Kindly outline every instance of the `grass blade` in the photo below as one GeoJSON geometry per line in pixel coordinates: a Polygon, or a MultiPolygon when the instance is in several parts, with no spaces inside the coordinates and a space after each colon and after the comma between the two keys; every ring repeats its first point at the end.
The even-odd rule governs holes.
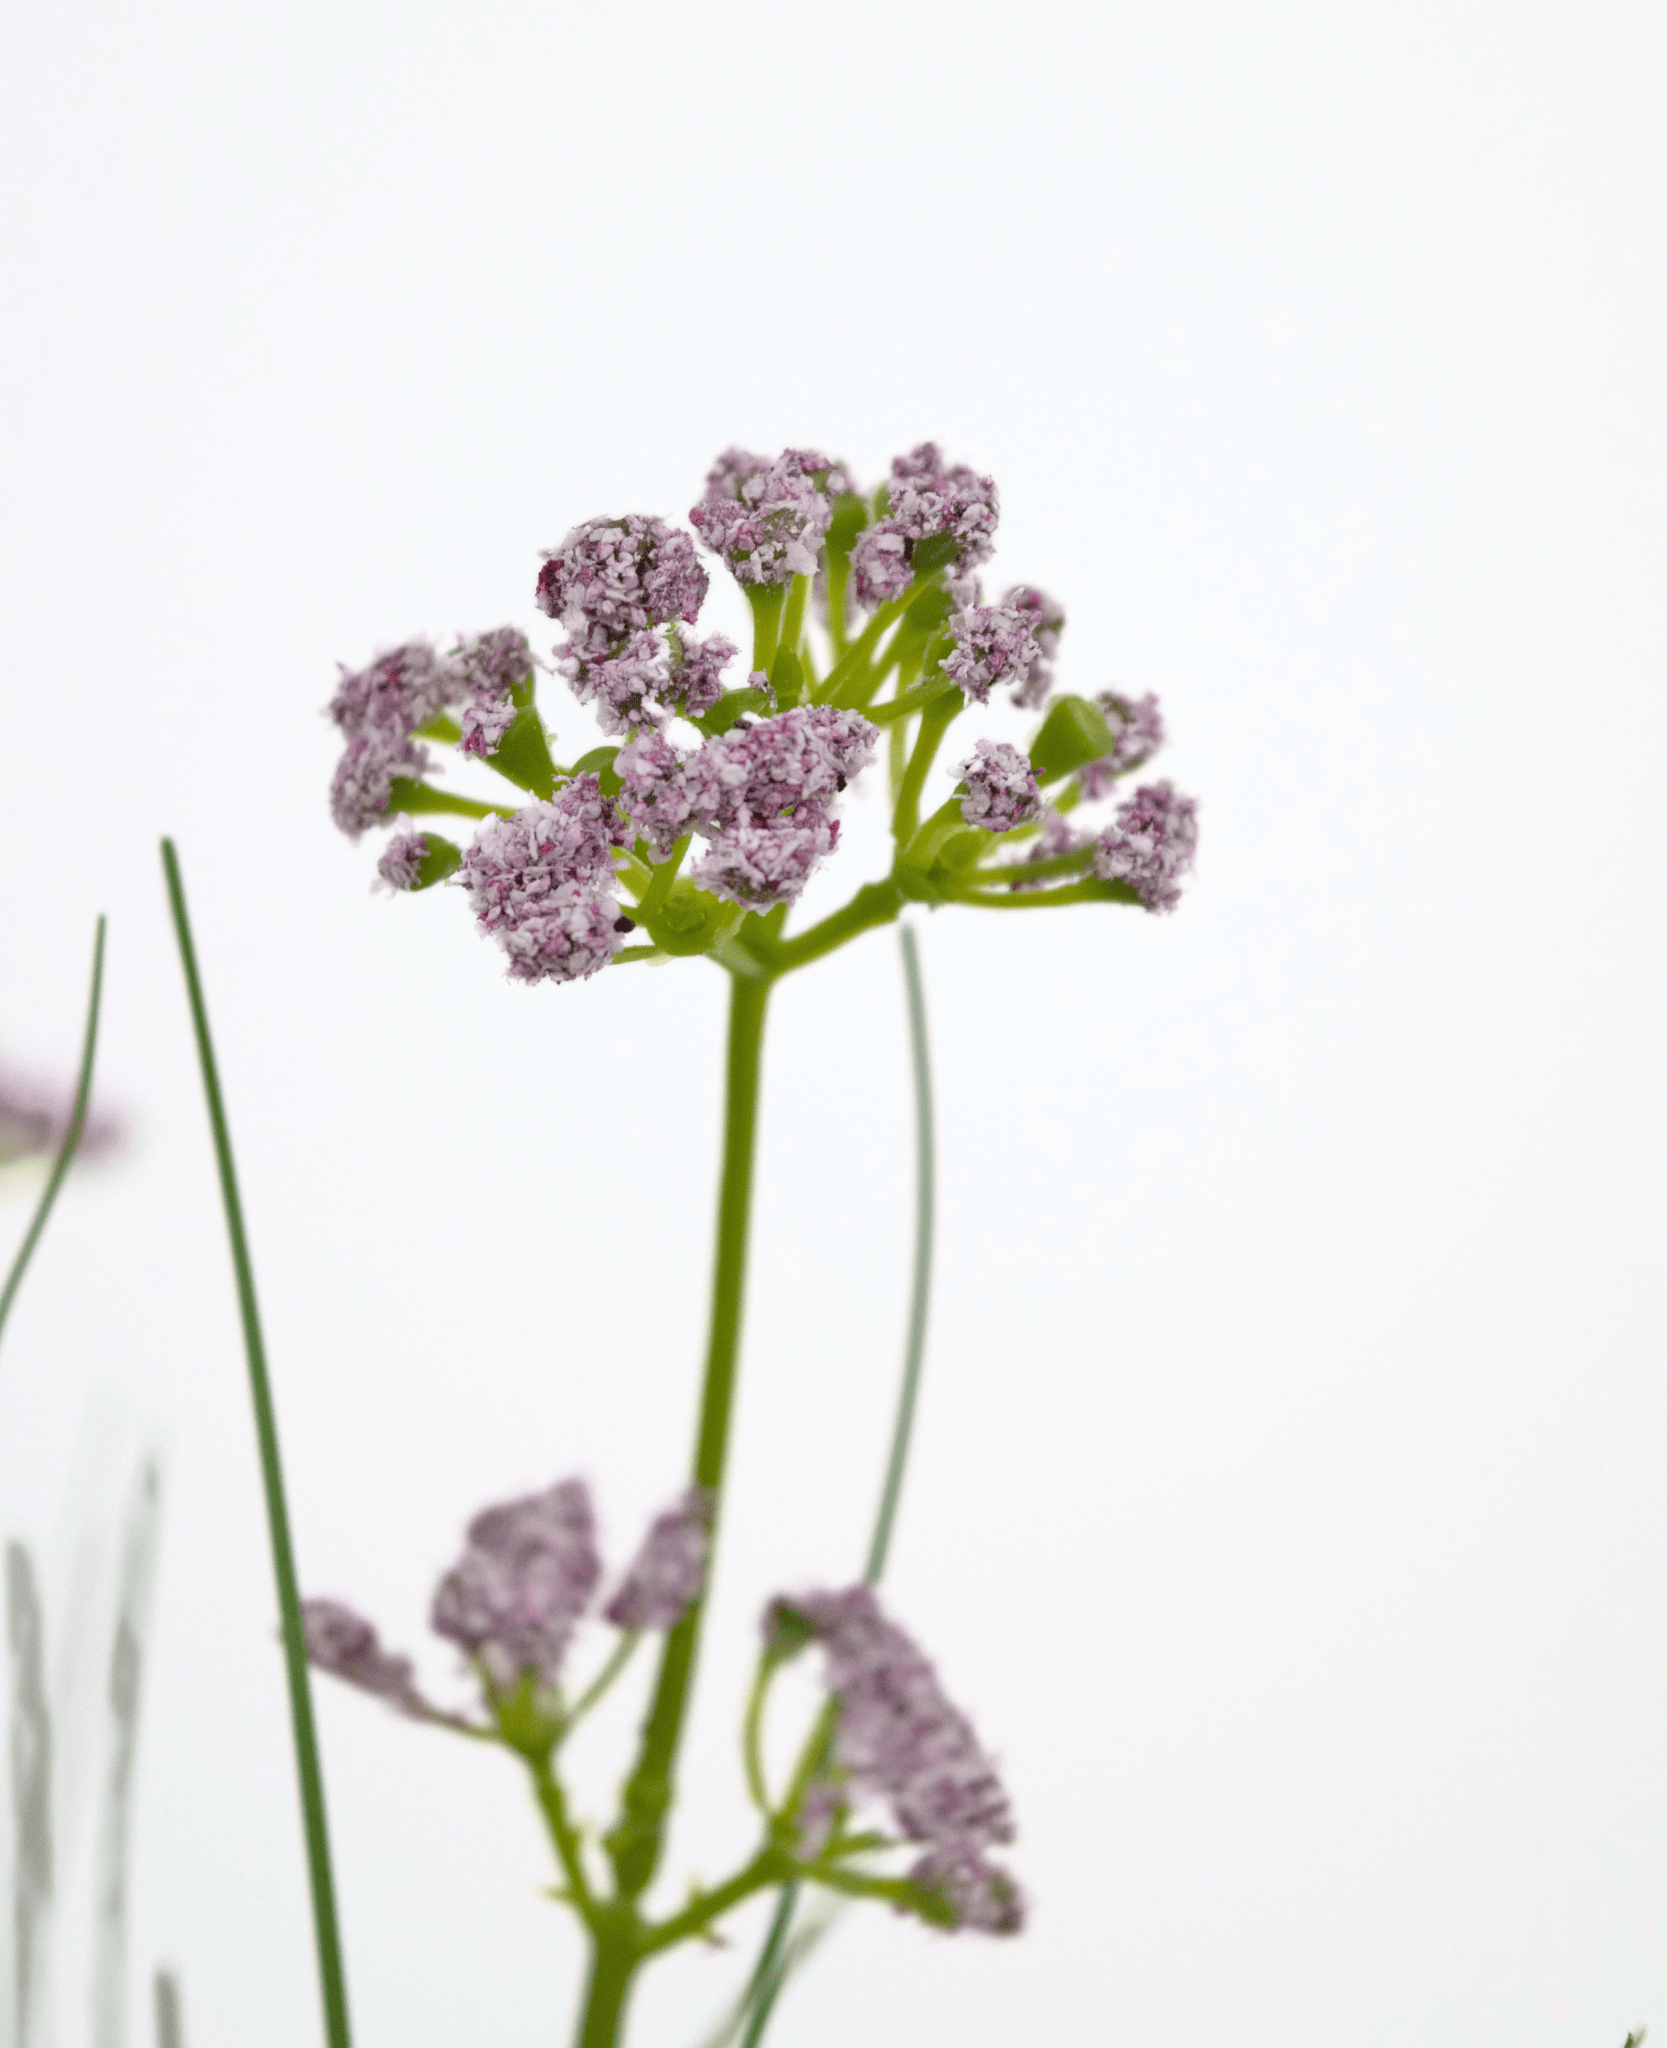
{"type": "Polygon", "coordinates": [[[162,840],[161,850],[174,926],[190,1004],[236,1282],[258,1442],[280,1614],[313,1912],[316,1950],[328,2048],[350,2048],[350,2028],[322,1779],[276,1424],[252,1270],[226,1117],[176,852],[171,839],[162,840]]]}
{"type": "Polygon", "coordinates": [[[29,1226],[0,1292],[0,1335],[3,1331],[13,1302],[81,1140],[90,1093],[101,1004],[106,921],[102,915],[97,919],[91,980],[79,1076],[71,1116],[29,1226]]]}
{"type": "Polygon", "coordinates": [[[160,1967],[155,1973],[153,1983],[155,2026],[155,2048],[184,2048],[184,2034],[182,1996],[176,1972],[160,1967]]]}

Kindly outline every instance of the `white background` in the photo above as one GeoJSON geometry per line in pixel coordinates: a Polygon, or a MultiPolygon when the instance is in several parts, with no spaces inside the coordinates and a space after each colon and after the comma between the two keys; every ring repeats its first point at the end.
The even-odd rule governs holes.
{"type": "MultiPolygon", "coordinates": [[[[593,1478],[616,1557],[682,1475],[704,1311],[723,978],[701,962],[531,993],[506,986],[455,895],[390,903],[325,815],[332,668],[413,632],[527,625],[538,549],[597,512],[683,513],[721,446],[829,445],[867,474],[927,434],[1001,482],[999,581],[1033,578],[1069,604],[1062,682],[1159,690],[1175,737],[1165,766],[1202,800],[1203,858],[1182,913],[924,920],[944,1168],[939,1299],[891,1595],[1009,1772],[1034,1927],[1007,1945],[854,1913],[781,2009],[779,2044],[1225,2041],[1253,2048],[1614,2048],[1639,2017],[1667,2028],[1667,1401],[1661,1377],[1664,444],[1663,17],[1644,3],[902,6],[13,2],[5,17],[0,1041],[38,1069],[71,1065],[93,914],[112,916],[104,1089],[136,1127],[130,1156],[69,1195],[11,1328],[0,1379],[4,1519],[63,1564],[89,1428],[164,1439],[170,1490],[139,1811],[137,1966],[180,1965],[192,2048],[317,2039],[305,1896],[251,1432],[209,1156],[154,847],[176,833],[190,883],[247,1189],[307,1585],[361,1601],[405,1645],[473,1507],[577,1469],[593,1478]]],[[[895,936],[882,933],[782,990],[773,1019],[734,1497],[668,1892],[748,1839],[732,1741],[758,1605],[772,1588],[853,1575],[871,1507],[901,1329],[909,1190],[908,1098],[895,936]]],[[[320,1688],[358,2034],[365,2045],[565,2040],[579,1962],[511,1767],[320,1688]]],[[[644,1981],[632,2043],[692,2044],[742,1967],[746,1948],[676,1960],[644,1981]]],[[[586,1792],[599,1805],[625,1752],[628,1714],[593,1735],[586,1792]]],[[[80,2041],[79,1986],[64,1979],[60,2039],[80,2041]]]]}

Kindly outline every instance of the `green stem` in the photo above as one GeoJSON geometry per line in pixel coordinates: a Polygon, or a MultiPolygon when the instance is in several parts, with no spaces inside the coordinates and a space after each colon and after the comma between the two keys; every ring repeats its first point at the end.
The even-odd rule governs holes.
{"type": "Polygon", "coordinates": [[[328,2048],[349,2048],[351,2036],[331,1863],[323,1783],[309,1688],[307,1662],[276,1425],[250,1258],[227,1123],[176,852],[171,839],[163,839],[161,849],[174,926],[186,983],[212,1135],[239,1302],[282,1627],[291,1718],[312,1897],[316,1951],[328,2048]]]}
{"type": "Polygon", "coordinates": [[[634,1919],[628,1908],[610,1915],[609,1909],[602,1908],[594,1941],[592,1968],[576,2038],[577,2048],[614,2048],[620,2037],[627,1996],[640,1958],[634,1919]]]}
{"type": "Polygon", "coordinates": [[[394,778],[391,787],[392,791],[387,814],[388,819],[401,813],[413,816],[424,814],[454,815],[475,819],[513,816],[513,807],[486,803],[471,799],[406,778],[394,778]]]}
{"type": "Polygon", "coordinates": [[[48,1220],[83,1135],[91,1085],[101,1004],[106,921],[101,914],[96,923],[91,977],[80,1067],[71,1114],[45,1185],[0,1294],[0,1332],[2,1332],[25,1273],[48,1220]]]}
{"type": "Polygon", "coordinates": [[[763,1718],[768,1692],[779,1662],[766,1651],[760,1658],[744,1719],[743,1740],[743,1761],[749,1793],[759,1812],[768,1818],[771,1809],[762,1751],[763,1718]]]}
{"type": "Polygon", "coordinates": [[[861,932],[895,920],[905,899],[894,881],[865,884],[845,906],[791,939],[781,941],[767,956],[769,972],[776,975],[789,973],[836,949],[861,932]]]}
{"type": "Polygon", "coordinates": [[[781,638],[781,625],[787,593],[783,585],[750,584],[746,589],[754,620],[754,641],[752,659],[752,672],[769,671],[781,638]]]}
{"type": "Polygon", "coordinates": [[[1018,880],[1029,882],[1049,879],[1068,874],[1081,874],[1093,855],[1093,846],[1082,846],[1068,853],[1048,857],[1043,860],[1004,864],[992,867],[963,869],[954,879],[956,887],[1004,886],[1018,880]]]}
{"type": "Polygon", "coordinates": [[[633,1629],[626,1631],[591,1683],[579,1696],[563,1721],[561,1739],[565,1739],[571,1731],[606,1693],[626,1666],[641,1639],[641,1631],[633,1629]]]}
{"type": "MultiPolygon", "coordinates": [[[[738,1359],[763,1036],[771,980],[734,975],[731,984],[724,1151],[717,1224],[710,1335],[692,1478],[713,1496],[715,1507],[721,1500],[738,1359]]],[[[623,1791],[621,1819],[607,1841],[622,1899],[633,1902],[652,1880],[661,1852],[666,1814],[673,1800],[675,1765],[692,1678],[705,1595],[667,1635],[654,1694],[643,1729],[638,1762],[623,1791]]]]}
{"type": "MultiPolygon", "coordinates": [[[[1064,887],[1033,891],[995,892],[957,888],[953,885],[942,885],[945,900],[994,909],[1039,909],[1085,902],[1111,902],[1138,904],[1141,900],[1136,891],[1126,884],[1095,879],[1064,887]]],[[[1015,877],[1028,879],[1023,868],[1015,867],[1015,877]]]]}
{"type": "Polygon", "coordinates": [[[797,653],[803,631],[803,621],[811,579],[807,576],[796,576],[789,587],[781,630],[780,645],[797,653]]]}
{"type": "Polygon", "coordinates": [[[563,1788],[547,1760],[528,1761],[539,1804],[544,1815],[575,1906],[581,1916],[594,1931],[597,1924],[597,1907],[581,1859],[578,1837],[568,1816],[563,1788]]]}
{"type": "Polygon", "coordinates": [[[653,867],[647,885],[636,904],[627,906],[628,914],[641,923],[653,918],[664,904],[691,843],[690,837],[686,835],[676,842],[667,858],[653,867]]]}
{"type": "Polygon", "coordinates": [[[799,1884],[794,1880],[783,1887],[761,1952],[743,1998],[743,2006],[750,2005],[751,2009],[739,2048],[756,2048],[764,2033],[787,1972],[781,1958],[799,1896],[799,1884]]]}
{"type": "Polygon", "coordinates": [[[919,823],[919,802],[924,783],[945,733],[965,702],[958,691],[952,690],[948,695],[935,698],[922,714],[919,732],[904,775],[894,814],[893,836],[899,846],[905,846],[913,837],[919,823]]]}
{"type": "Polygon", "coordinates": [[[935,1178],[934,1110],[924,994],[914,929],[906,923],[900,931],[915,1101],[916,1206],[913,1274],[902,1374],[888,1460],[864,1575],[865,1583],[877,1585],[885,1569],[912,1438],[922,1365],[930,1297],[934,1234],[935,1178]]]}

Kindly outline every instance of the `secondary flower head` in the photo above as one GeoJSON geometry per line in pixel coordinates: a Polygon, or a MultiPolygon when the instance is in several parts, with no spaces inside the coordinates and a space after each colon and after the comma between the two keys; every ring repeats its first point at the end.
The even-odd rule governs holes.
{"type": "Polygon", "coordinates": [[[415,781],[424,777],[432,760],[428,749],[410,740],[375,727],[350,735],[333,776],[330,794],[332,820],[342,832],[355,839],[384,820],[391,807],[395,777],[415,781]]]}
{"type": "Polygon", "coordinates": [[[1014,688],[1012,701],[1021,708],[1036,709],[1044,704],[1052,688],[1054,663],[1057,658],[1060,635],[1066,622],[1066,615],[1059,602],[1032,585],[1015,585],[1005,593],[1001,603],[1030,615],[1036,652],[1026,676],[1014,688]]]}
{"type": "Polygon", "coordinates": [[[968,603],[951,614],[949,625],[951,650],[944,662],[944,670],[972,701],[986,703],[992,687],[1003,682],[1024,685],[1037,658],[1034,615],[1027,609],[1011,605],[987,606],[968,603]]]}
{"type": "Polygon", "coordinates": [[[384,1651],[374,1625],[340,1602],[312,1597],[301,1602],[302,1626],[308,1660],[318,1668],[380,1698],[416,1718],[429,1718],[433,1713],[416,1688],[411,1659],[384,1651]]]}
{"type": "Polygon", "coordinates": [[[816,475],[843,474],[815,451],[788,449],[773,460],[732,448],[720,457],[707,477],[705,496],[690,510],[689,518],[707,545],[723,558],[740,583],[754,585],[785,584],[800,575],[813,575],[817,566],[817,553],[831,517],[831,500],[826,489],[817,487],[816,475]]]}
{"type": "Polygon", "coordinates": [[[762,824],[741,820],[714,834],[707,852],[690,868],[691,879],[710,894],[754,911],[796,901],[818,864],[836,848],[840,825],[818,805],[810,805],[793,816],[762,824]]]}
{"type": "Polygon", "coordinates": [[[1180,903],[1180,879],[1192,868],[1197,844],[1197,801],[1176,792],[1168,781],[1138,788],[1096,840],[1093,867],[1099,879],[1121,881],[1133,889],[1148,912],[1168,913],[1180,903]]]}
{"type": "Polygon", "coordinates": [[[675,620],[694,623],[709,587],[708,574],[697,558],[691,536],[658,518],[630,515],[586,521],[572,530],[556,550],[546,552],[535,595],[541,609],[564,625],[581,657],[603,657],[635,633],[675,620]]]}
{"type": "Polygon", "coordinates": [[[852,589],[859,602],[872,607],[899,595],[910,579],[916,544],[930,538],[943,537],[952,544],[951,558],[963,575],[989,558],[999,514],[999,495],[992,478],[979,475],[965,465],[948,465],[936,443],[926,442],[892,461],[887,515],[858,536],[852,555],[852,589]]]}
{"type": "MultiPolygon", "coordinates": [[[[885,1796],[904,1837],[930,1846],[931,1888],[949,1892],[948,1873],[974,1858],[981,1869],[983,1848],[1013,1839],[1013,1824],[1007,1796],[965,1716],[946,1698],[933,1668],[910,1638],[884,1616],[870,1587],[856,1586],[837,1593],[814,1593],[774,1602],[766,1617],[766,1642],[809,1632],[825,1649],[828,1687],[838,1700],[834,1758],[855,1789],[885,1796]]],[[[964,1924],[987,1924],[987,1916],[964,1924]]]]}
{"type": "Polygon", "coordinates": [[[460,875],[482,929],[491,933],[510,957],[510,977],[528,982],[582,979],[604,967],[622,943],[613,860],[628,831],[593,773],[567,781],[550,802],[535,802],[504,818],[489,819],[462,857],[460,875]]]}
{"type": "Polygon", "coordinates": [[[1092,801],[1108,793],[1117,778],[1145,765],[1164,744],[1165,726],[1156,696],[1150,693],[1136,700],[1110,691],[1100,694],[1096,702],[1114,736],[1113,752],[1079,771],[1084,795],[1092,801]]]}
{"type": "Polygon", "coordinates": [[[695,805],[689,773],[690,755],[677,747],[658,730],[639,732],[615,757],[615,771],[621,781],[619,800],[630,821],[630,830],[646,842],[650,857],[658,862],[667,858],[679,837],[692,830],[695,805]]]}
{"type": "Polygon", "coordinates": [[[594,705],[599,726],[610,735],[638,731],[660,722],[666,715],[661,701],[671,688],[671,664],[666,644],[658,634],[645,628],[602,657],[589,660],[578,651],[579,642],[567,643],[557,650],[557,666],[577,700],[594,705]]]}
{"type": "Polygon", "coordinates": [[[973,754],[958,767],[968,789],[961,801],[961,812],[966,824],[1002,834],[1036,819],[1041,809],[1041,799],[1036,777],[1028,760],[1009,744],[980,739],[973,754]]]}
{"type": "Polygon", "coordinates": [[[414,640],[380,654],[363,670],[352,672],[344,669],[328,710],[340,730],[351,736],[374,730],[402,740],[442,712],[457,698],[464,681],[458,666],[441,658],[427,640],[414,640]]]}
{"type": "Polygon", "coordinates": [[[953,1915],[953,1927],[995,1934],[1010,1934],[1022,1931],[1026,1906],[1022,1892],[1007,1872],[987,1861],[977,1850],[965,1848],[934,1848],[921,1857],[909,1870],[909,1878],[923,1889],[937,1894],[953,1915]]]}
{"type": "Polygon", "coordinates": [[[595,1541],[594,1515],[588,1489],[581,1479],[567,1479],[545,1491],[488,1508],[470,1521],[464,1553],[436,1588],[431,1617],[435,1631],[481,1662],[494,1685],[507,1691],[529,1673],[543,1687],[557,1686],[569,1641],[596,1588],[601,1569],[595,1541]]]}
{"type": "Polygon", "coordinates": [[[423,863],[429,852],[429,836],[421,832],[404,832],[390,840],[378,864],[378,876],[392,890],[402,892],[414,890],[418,886],[423,863]]]}
{"type": "Polygon", "coordinates": [[[708,830],[719,831],[741,822],[758,822],[830,802],[871,759],[879,738],[878,729],[858,712],[826,706],[796,707],[769,719],[741,725],[708,744],[690,766],[697,809],[708,830]]]}
{"type": "Polygon", "coordinates": [[[534,672],[532,652],[524,634],[507,626],[464,641],[457,660],[468,696],[461,717],[459,751],[486,758],[495,753],[515,718],[518,704],[529,692],[534,672]]]}
{"type": "Polygon", "coordinates": [[[689,1487],[672,1508],[656,1517],[637,1555],[603,1611],[608,1620],[624,1630],[669,1629],[677,1625],[702,1590],[714,1503],[712,1493],[701,1487],[689,1487]]]}

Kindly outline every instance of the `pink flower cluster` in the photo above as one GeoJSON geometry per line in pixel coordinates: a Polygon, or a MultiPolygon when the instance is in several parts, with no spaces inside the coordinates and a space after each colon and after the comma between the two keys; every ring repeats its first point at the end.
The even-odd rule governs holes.
{"type": "Polygon", "coordinates": [[[961,814],[967,825],[1002,834],[1036,819],[1041,811],[1041,798],[1036,777],[1027,758],[1009,744],[980,739],[973,755],[961,763],[958,770],[968,788],[961,800],[961,814]]]}
{"type": "Polygon", "coordinates": [[[606,965],[620,946],[629,923],[619,913],[614,857],[630,837],[611,801],[603,796],[596,775],[588,774],[570,779],[549,802],[536,802],[507,817],[488,820],[463,856],[459,873],[481,928],[491,934],[509,957],[509,977],[529,983],[583,979],[606,965]]]}
{"type": "MultiPolygon", "coordinates": [[[[464,1551],[435,1588],[430,1619],[435,1632],[465,1652],[497,1692],[509,1692],[529,1676],[546,1696],[557,1692],[573,1635],[590,1609],[602,1574],[591,1495],[583,1479],[567,1478],[544,1491],[488,1507],[469,1523],[464,1551]]],[[[710,1495],[692,1487],[655,1520],[630,1567],[602,1613],[617,1628],[632,1630],[670,1630],[702,1592],[712,1510],[710,1495]]],[[[419,1718],[456,1720],[425,1701],[416,1685],[411,1660],[384,1650],[373,1625],[336,1600],[310,1599],[302,1603],[308,1658],[320,1668],[419,1718]]]]}
{"type": "MultiPolygon", "coordinates": [[[[840,1592],[821,1592],[775,1601],[764,1617],[767,1642],[790,1639],[790,1631],[807,1629],[825,1650],[827,1685],[838,1701],[834,1755],[846,1789],[886,1798],[903,1837],[927,1848],[908,1875],[951,1905],[956,1925],[1005,1934],[1023,1925],[1023,1900],[1012,1878],[984,1858],[987,1847],[1013,1840],[1014,1827],[1007,1795],[965,1716],[948,1700],[932,1666],[907,1634],[884,1616],[870,1587],[858,1585],[840,1592]]],[[[819,1829],[831,1818],[826,1792],[812,1817],[819,1829]]]]}
{"type": "Polygon", "coordinates": [[[851,588],[859,603],[872,608],[900,596],[912,578],[915,548],[921,540],[941,536],[953,543],[953,560],[963,574],[989,559],[999,516],[999,496],[994,481],[962,465],[948,465],[937,443],[927,442],[892,460],[887,515],[858,536],[851,555],[851,588]]]}
{"type": "Polygon", "coordinates": [[[657,518],[630,516],[584,522],[544,559],[535,598],[543,611],[558,619],[571,637],[556,650],[558,668],[579,701],[592,704],[606,733],[630,733],[660,724],[673,712],[701,717],[722,694],[721,670],[738,650],[721,635],[701,642],[680,629],[696,621],[710,582],[690,535],[657,518]]]}
{"type": "Polygon", "coordinates": [[[1093,801],[1107,794],[1119,777],[1145,765],[1165,742],[1165,726],[1156,696],[1150,693],[1136,700],[1112,691],[1101,693],[1095,700],[1114,736],[1113,752],[1079,771],[1084,796],[1093,801]]]}
{"type": "Polygon", "coordinates": [[[816,450],[788,449],[772,460],[731,447],[708,473],[704,496],[688,514],[706,545],[723,559],[741,584],[778,585],[816,573],[818,553],[831,517],[833,497],[851,488],[843,467],[816,450]]]}
{"type": "Polygon", "coordinates": [[[739,725],[694,751],[681,751],[659,734],[636,740],[616,757],[622,798],[634,832],[644,836],[656,858],[664,858],[677,838],[692,831],[710,840],[709,850],[691,869],[691,878],[714,895],[753,909],[796,900],[815,866],[837,844],[838,822],[831,813],[834,799],[873,756],[878,730],[859,713],[823,706],[793,708],[772,718],[739,725]]]}
{"type": "Polygon", "coordinates": [[[1112,823],[1101,832],[1095,843],[1093,870],[1100,879],[1120,881],[1132,888],[1148,912],[1171,913],[1181,900],[1180,879],[1192,868],[1197,844],[1197,801],[1179,793],[1167,781],[1138,788],[1130,799],[1118,807],[1112,823]]]}

